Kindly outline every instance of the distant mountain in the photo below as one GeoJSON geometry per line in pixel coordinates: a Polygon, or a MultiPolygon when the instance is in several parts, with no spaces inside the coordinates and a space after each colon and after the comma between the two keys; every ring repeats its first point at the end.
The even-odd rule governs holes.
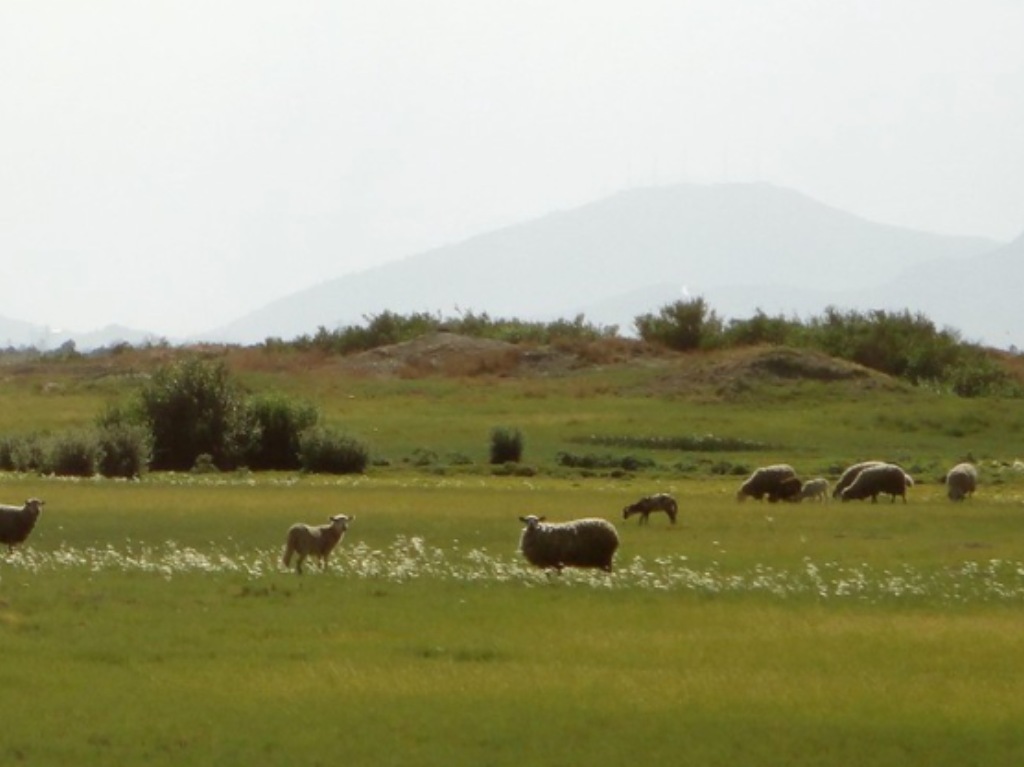
{"type": "Polygon", "coordinates": [[[0,348],[34,348],[40,351],[51,351],[59,348],[69,341],[73,342],[77,351],[85,352],[124,343],[138,345],[159,340],[154,334],[117,325],[111,325],[101,329],[87,332],[64,330],[54,331],[47,327],[11,319],[0,316],[0,348]]]}
{"type": "Polygon", "coordinates": [[[884,306],[904,306],[923,313],[940,325],[947,325],[960,331],[966,341],[981,341],[999,348],[1015,347],[1024,351],[1024,233],[1013,242],[985,254],[967,259],[930,262],[909,270],[897,280],[879,289],[879,303],[884,306]]]}
{"type": "Polygon", "coordinates": [[[460,309],[526,319],[569,317],[581,311],[592,321],[631,330],[633,317],[684,295],[704,295],[720,315],[747,316],[782,297],[799,295],[801,306],[816,305],[821,298],[868,291],[891,282],[908,269],[935,261],[968,259],[996,250],[1000,244],[983,238],[942,236],[874,223],[815,201],[799,193],[765,184],[681,185],[628,191],[572,210],[556,213],[324,283],[279,300],[228,325],[202,335],[204,339],[254,344],[271,336],[286,339],[363,321],[364,316],[390,310],[402,313],[426,311],[451,315],[460,309]],[[747,295],[730,313],[720,309],[714,296],[747,295]]]}

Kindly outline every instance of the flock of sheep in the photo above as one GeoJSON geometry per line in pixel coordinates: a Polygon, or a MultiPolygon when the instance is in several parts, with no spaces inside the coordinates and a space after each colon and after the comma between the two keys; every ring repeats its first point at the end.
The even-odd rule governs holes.
{"type": "MultiPolygon", "coordinates": [[[[525,525],[521,535],[520,549],[527,561],[539,568],[561,571],[565,567],[597,568],[611,573],[613,558],[619,543],[616,527],[602,518],[587,518],[561,523],[548,523],[544,517],[530,515],[519,518],[525,525]]],[[[906,492],[915,482],[899,465],[877,461],[869,461],[852,465],[840,475],[831,496],[844,501],[870,499],[874,504],[879,494],[890,495],[892,503],[898,495],[906,502],[906,492]]],[[[739,502],[751,497],[758,500],[798,502],[807,499],[828,500],[829,481],[821,477],[802,482],[789,464],[777,464],[756,469],[741,485],[737,492],[739,502]]],[[[355,517],[339,513],[330,517],[328,524],[316,526],[298,523],[289,528],[282,557],[282,564],[289,569],[294,556],[296,572],[301,573],[304,561],[310,556],[316,557],[324,570],[331,553],[341,541],[355,517]]],[[[11,549],[27,539],[38,521],[44,501],[32,497],[21,506],[0,505],[0,541],[11,549]]],[[[651,512],[664,512],[673,525],[677,521],[678,505],[671,495],[661,493],[645,497],[623,509],[623,519],[639,516],[639,525],[648,524],[651,512]]],[[[948,499],[962,501],[973,493],[977,486],[977,471],[971,463],[962,463],[953,467],[944,478],[948,499]]]]}

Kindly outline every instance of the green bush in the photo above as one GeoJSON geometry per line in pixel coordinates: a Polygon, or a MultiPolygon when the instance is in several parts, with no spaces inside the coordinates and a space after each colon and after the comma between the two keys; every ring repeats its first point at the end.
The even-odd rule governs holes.
{"type": "Polygon", "coordinates": [[[518,429],[505,427],[496,427],[491,431],[490,463],[494,465],[509,463],[517,463],[521,461],[523,452],[523,438],[521,433],[518,429]]]}
{"type": "Polygon", "coordinates": [[[51,443],[47,470],[58,476],[91,477],[99,473],[102,456],[102,451],[98,437],[94,432],[72,432],[56,436],[51,443]]]}
{"type": "Polygon", "coordinates": [[[101,451],[98,469],[100,474],[106,477],[134,478],[142,476],[147,470],[152,459],[153,437],[146,426],[121,421],[109,423],[98,428],[98,440],[101,451]]]}
{"type": "Polygon", "coordinates": [[[260,438],[257,426],[250,420],[242,388],[230,379],[225,364],[190,357],[157,370],[140,394],[140,412],[153,437],[153,469],[190,470],[199,454],[209,453],[220,469],[234,468],[250,452],[252,443],[260,438]]]}
{"type": "Polygon", "coordinates": [[[678,301],[672,304],[661,307],[657,315],[648,313],[635,318],[634,323],[640,338],[647,342],[659,344],[675,350],[685,351],[714,346],[720,342],[723,331],[723,323],[702,297],[678,301]]]}
{"type": "Polygon", "coordinates": [[[279,393],[268,393],[254,396],[248,401],[249,421],[254,424],[257,436],[253,441],[246,459],[249,468],[255,470],[294,470],[300,468],[300,439],[303,432],[315,426],[320,418],[316,407],[309,403],[293,399],[279,393]]]}
{"type": "Polygon", "coordinates": [[[300,465],[303,470],[312,473],[346,474],[363,473],[369,461],[369,455],[366,447],[353,438],[326,427],[315,427],[302,433],[300,437],[300,465]]]}
{"type": "Polygon", "coordinates": [[[45,439],[36,433],[24,436],[8,436],[0,440],[0,469],[23,473],[46,473],[50,468],[50,451],[45,439]]]}

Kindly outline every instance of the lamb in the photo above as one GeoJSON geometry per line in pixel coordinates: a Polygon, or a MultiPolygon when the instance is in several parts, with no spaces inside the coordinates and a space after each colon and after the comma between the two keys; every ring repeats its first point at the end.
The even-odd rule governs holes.
{"type": "Polygon", "coordinates": [[[7,505],[0,505],[0,543],[6,544],[12,553],[15,545],[23,543],[31,533],[40,515],[44,501],[36,498],[29,498],[22,507],[7,505]]]}
{"type": "Polygon", "coordinates": [[[676,523],[678,507],[676,501],[670,494],[661,493],[645,497],[623,509],[623,519],[628,519],[632,516],[640,514],[639,524],[643,525],[649,523],[649,513],[656,511],[664,511],[668,516],[672,524],[676,523]]]}
{"type": "Polygon", "coordinates": [[[619,543],[617,531],[611,523],[599,518],[585,518],[563,523],[547,523],[544,517],[531,515],[518,518],[527,526],[523,529],[520,541],[520,549],[527,560],[537,568],[555,568],[559,573],[565,567],[599,568],[607,572],[612,572],[612,560],[619,543]]]}
{"type": "Polygon", "coordinates": [[[873,504],[877,502],[877,496],[881,493],[889,494],[893,503],[897,495],[902,497],[906,504],[906,490],[914,484],[912,478],[904,472],[902,468],[893,464],[880,464],[866,467],[862,470],[850,486],[845,488],[841,493],[841,498],[843,502],[850,500],[862,500],[870,496],[873,504]]]}
{"type": "Polygon", "coordinates": [[[851,465],[842,473],[833,490],[832,497],[836,499],[841,498],[843,490],[850,486],[864,469],[873,466],[883,465],[884,461],[870,460],[851,465]]]}
{"type": "Polygon", "coordinates": [[[799,493],[800,483],[793,468],[787,464],[778,464],[756,469],[751,475],[741,486],[737,492],[737,500],[742,502],[748,497],[753,497],[760,501],[766,494],[771,503],[782,499],[788,499],[799,493]],[[796,479],[796,483],[788,481],[796,479]]]}
{"type": "Polygon", "coordinates": [[[947,474],[945,478],[948,498],[953,501],[961,501],[974,492],[977,485],[977,469],[970,463],[964,462],[953,467],[947,474]]]}
{"type": "Polygon", "coordinates": [[[828,499],[829,483],[827,479],[823,478],[814,478],[803,483],[800,493],[800,500],[815,499],[821,502],[826,502],[828,499]]]}
{"type": "Polygon", "coordinates": [[[299,523],[292,525],[288,532],[287,540],[282,559],[283,564],[286,568],[290,566],[292,555],[297,553],[296,572],[301,574],[304,560],[311,554],[319,558],[322,570],[326,569],[328,557],[344,536],[349,526],[356,517],[339,514],[330,517],[330,524],[314,526],[299,523]]]}

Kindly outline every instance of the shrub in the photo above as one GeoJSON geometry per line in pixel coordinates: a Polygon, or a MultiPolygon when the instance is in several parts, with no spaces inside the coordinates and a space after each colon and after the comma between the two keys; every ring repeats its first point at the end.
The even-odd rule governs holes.
{"type": "Polygon", "coordinates": [[[97,434],[91,432],[72,432],[55,437],[51,444],[48,470],[58,476],[91,477],[97,475],[101,461],[102,452],[97,434]]]}
{"type": "Polygon", "coordinates": [[[503,427],[496,427],[491,431],[490,464],[517,463],[521,461],[523,450],[523,438],[521,433],[518,429],[503,427]]]}
{"type": "Polygon", "coordinates": [[[350,474],[364,472],[369,460],[369,455],[366,447],[354,439],[327,427],[314,427],[302,433],[300,437],[300,465],[303,470],[313,473],[350,474]]]}
{"type": "Polygon", "coordinates": [[[648,313],[635,318],[634,323],[640,337],[646,342],[660,344],[675,350],[684,351],[717,345],[721,341],[722,331],[722,322],[701,296],[694,299],[676,302],[662,307],[657,315],[648,313]]]}
{"type": "Polygon", "coordinates": [[[24,436],[5,437],[0,443],[0,469],[24,473],[40,472],[44,473],[49,470],[49,452],[43,438],[35,434],[24,436]]]}
{"type": "Polygon", "coordinates": [[[319,412],[315,406],[303,401],[292,399],[280,393],[269,393],[255,396],[248,403],[249,421],[255,425],[256,436],[246,457],[247,465],[254,470],[293,470],[300,468],[300,439],[302,433],[316,425],[319,419],[319,412]]]}
{"type": "Polygon", "coordinates": [[[225,364],[210,362],[193,356],[157,370],[140,395],[141,415],[153,435],[153,469],[187,470],[192,467],[198,454],[209,453],[220,468],[233,468],[248,452],[253,440],[259,440],[258,429],[250,420],[241,388],[230,379],[225,364]]]}
{"type": "Polygon", "coordinates": [[[99,473],[106,477],[115,477],[132,478],[142,476],[148,468],[152,459],[153,437],[146,426],[124,422],[112,422],[98,429],[98,438],[101,454],[98,467],[99,473]]]}

